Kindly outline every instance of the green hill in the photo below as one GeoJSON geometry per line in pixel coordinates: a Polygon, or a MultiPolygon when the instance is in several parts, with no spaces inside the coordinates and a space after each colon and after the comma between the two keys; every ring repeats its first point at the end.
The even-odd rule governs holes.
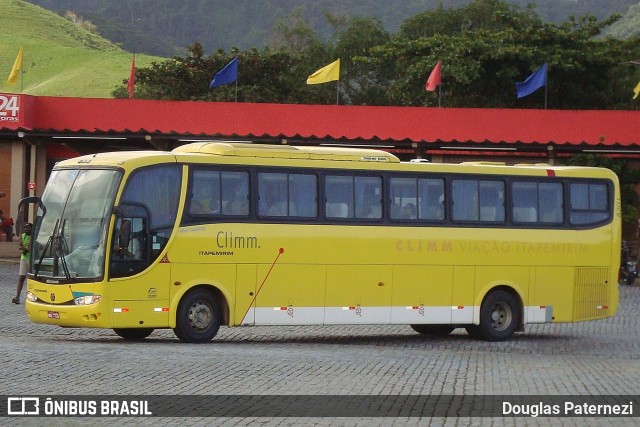
{"type": "MultiPolygon", "coordinates": [[[[0,92],[20,93],[20,80],[12,86],[7,86],[7,80],[20,47],[24,48],[24,58],[23,93],[35,95],[82,97],[110,97],[113,90],[129,77],[132,55],[105,39],[89,32],[69,20],[49,11],[21,0],[0,0],[0,88],[0,92]]],[[[136,66],[144,67],[162,59],[145,55],[136,55],[136,66]]]]}
{"type": "Polygon", "coordinates": [[[640,36],[640,3],[630,6],[627,12],[620,21],[614,23],[611,27],[607,29],[606,34],[614,38],[625,39],[636,38],[640,36]]]}
{"type": "MultiPolygon", "coordinates": [[[[402,22],[415,15],[441,6],[447,9],[455,9],[470,4],[471,0],[236,0],[30,0],[30,2],[62,14],[71,10],[96,24],[102,36],[121,44],[128,50],[166,56],[184,53],[184,48],[196,41],[202,44],[205,52],[212,53],[221,48],[227,50],[236,47],[241,49],[260,48],[270,44],[277,21],[287,22],[292,12],[297,11],[324,41],[329,41],[334,34],[334,28],[323,15],[329,13],[335,16],[362,16],[379,18],[387,31],[394,33],[398,31],[402,22]]],[[[543,20],[560,23],[566,21],[570,15],[580,16],[591,14],[601,20],[615,13],[625,14],[630,5],[635,4],[639,0],[502,0],[523,9],[530,5],[543,20]]]]}

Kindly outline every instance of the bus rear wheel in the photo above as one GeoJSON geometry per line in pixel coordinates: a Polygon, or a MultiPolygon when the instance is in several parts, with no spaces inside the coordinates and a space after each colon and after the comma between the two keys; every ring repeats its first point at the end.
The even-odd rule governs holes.
{"type": "Polygon", "coordinates": [[[448,325],[441,325],[419,324],[410,325],[412,329],[420,334],[425,335],[440,337],[445,337],[449,335],[455,328],[455,327],[448,325]]]}
{"type": "Polygon", "coordinates": [[[221,323],[221,319],[219,307],[215,298],[211,293],[203,289],[195,289],[187,294],[180,303],[177,311],[176,326],[174,333],[181,341],[189,343],[201,343],[211,341],[218,331],[221,323]]]}
{"type": "Polygon", "coordinates": [[[480,324],[476,327],[472,327],[470,335],[475,336],[486,341],[503,341],[511,338],[518,328],[521,320],[521,309],[516,297],[511,293],[504,290],[496,290],[486,296],[481,306],[480,313],[480,324]]]}
{"type": "Polygon", "coordinates": [[[144,339],[148,337],[154,330],[153,328],[113,328],[114,332],[123,339],[131,341],[139,341],[144,339]]]}

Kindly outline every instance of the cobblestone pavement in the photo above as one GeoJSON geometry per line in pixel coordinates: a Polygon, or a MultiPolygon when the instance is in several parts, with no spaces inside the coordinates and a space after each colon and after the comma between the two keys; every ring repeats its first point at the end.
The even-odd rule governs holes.
{"type": "MultiPolygon", "coordinates": [[[[461,328],[445,339],[422,337],[406,326],[348,326],[223,328],[211,344],[191,345],[180,343],[171,331],[156,331],[142,343],[126,343],[109,330],[69,329],[29,323],[22,306],[11,304],[18,270],[18,263],[0,260],[0,395],[343,395],[639,395],[640,388],[640,287],[621,286],[621,307],[614,318],[595,322],[529,326],[509,342],[491,343],[473,340],[461,328]]],[[[156,418],[0,418],[0,425],[155,425],[348,425],[498,425],[638,425],[639,418],[456,418],[322,418],[156,418]]],[[[633,413],[640,414],[640,404],[633,413]]]]}

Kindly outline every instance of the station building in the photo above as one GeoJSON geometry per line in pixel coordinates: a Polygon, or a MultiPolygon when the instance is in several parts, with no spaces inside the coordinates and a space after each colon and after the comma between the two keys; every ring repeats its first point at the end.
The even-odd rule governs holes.
{"type": "Polygon", "coordinates": [[[418,158],[434,162],[495,161],[507,163],[556,163],[562,158],[581,152],[598,153],[630,159],[640,164],[640,111],[620,111],[397,107],[172,101],[51,97],[0,93],[0,210],[16,219],[18,200],[29,195],[41,195],[50,172],[57,161],[81,155],[124,150],[169,150],[186,143],[197,141],[249,141],[253,143],[304,145],[358,146],[389,151],[406,160],[418,158]]]}

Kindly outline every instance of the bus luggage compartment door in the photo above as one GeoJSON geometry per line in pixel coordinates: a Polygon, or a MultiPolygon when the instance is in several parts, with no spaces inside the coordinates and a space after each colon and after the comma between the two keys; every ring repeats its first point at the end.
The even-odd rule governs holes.
{"type": "Polygon", "coordinates": [[[327,265],[325,324],[390,324],[391,320],[392,266],[386,265],[327,265]]]}

